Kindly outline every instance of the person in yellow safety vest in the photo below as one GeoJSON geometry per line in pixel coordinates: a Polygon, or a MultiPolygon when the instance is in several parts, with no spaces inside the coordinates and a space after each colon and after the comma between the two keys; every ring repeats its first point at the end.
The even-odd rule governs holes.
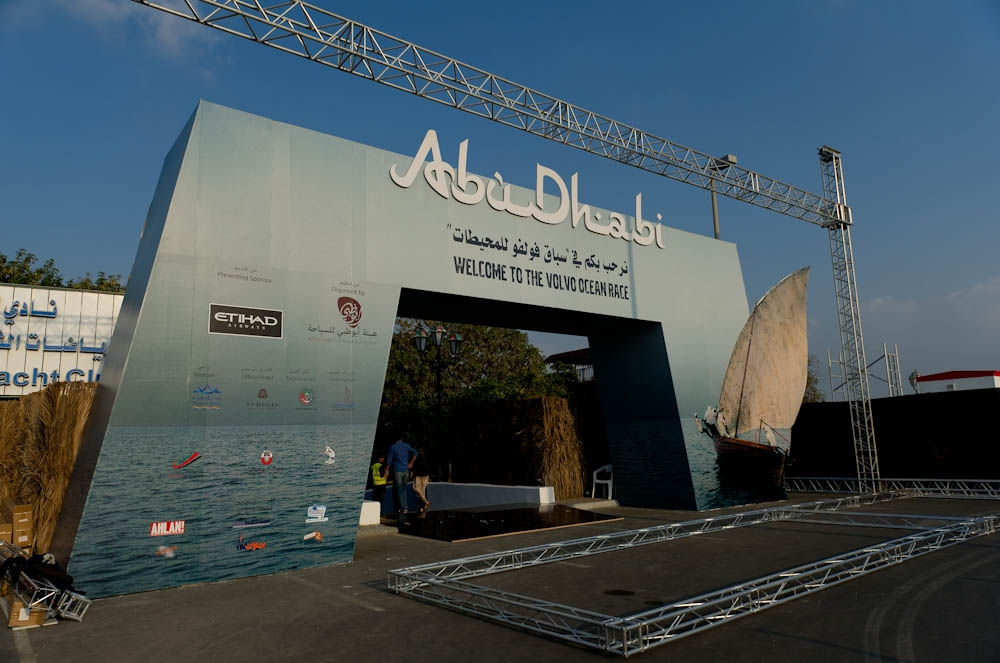
{"type": "Polygon", "coordinates": [[[380,453],[377,458],[377,461],[371,465],[371,476],[373,487],[373,499],[381,504],[386,491],[386,481],[387,469],[385,465],[385,457],[383,453],[380,453]]]}

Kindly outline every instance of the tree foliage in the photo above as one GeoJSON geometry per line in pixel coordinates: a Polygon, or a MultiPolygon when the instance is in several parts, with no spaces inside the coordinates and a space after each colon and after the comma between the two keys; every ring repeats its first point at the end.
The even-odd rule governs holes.
{"type": "Polygon", "coordinates": [[[48,260],[39,266],[34,265],[38,260],[37,256],[22,248],[17,250],[16,254],[11,258],[0,252],[0,282],[18,284],[58,287],[62,285],[62,278],[52,259],[48,260]]]}
{"type": "Polygon", "coordinates": [[[803,398],[803,403],[808,403],[825,402],[824,394],[819,390],[818,365],[818,360],[815,355],[810,354],[808,360],[807,379],[806,386],[803,398]]]}
{"type": "Polygon", "coordinates": [[[70,280],[66,285],[70,288],[122,293],[125,291],[125,287],[121,282],[121,275],[115,274],[107,274],[103,271],[99,271],[96,278],[92,277],[88,271],[84,277],[70,280]]]}
{"type": "Polygon", "coordinates": [[[88,272],[84,277],[70,280],[64,284],[62,276],[53,259],[49,259],[37,266],[39,258],[21,247],[12,258],[0,251],[0,283],[4,283],[50,287],[63,287],[121,293],[125,291],[125,287],[121,282],[121,274],[108,274],[100,270],[95,278],[88,272]]]}
{"type": "Polygon", "coordinates": [[[572,367],[558,366],[549,371],[539,350],[529,343],[526,334],[517,330],[400,318],[395,325],[383,391],[379,425],[382,435],[375,447],[382,448],[391,443],[393,438],[405,437],[415,445],[430,450],[429,456],[441,468],[456,451],[455,440],[470,435],[469,424],[470,415],[486,422],[502,417],[508,403],[540,396],[566,396],[577,375],[572,367]],[[439,324],[463,338],[459,354],[452,359],[446,339],[439,350],[429,338],[424,354],[417,351],[413,338],[419,329],[433,330],[439,324]],[[438,369],[440,369],[440,390],[438,390],[438,369]]]}

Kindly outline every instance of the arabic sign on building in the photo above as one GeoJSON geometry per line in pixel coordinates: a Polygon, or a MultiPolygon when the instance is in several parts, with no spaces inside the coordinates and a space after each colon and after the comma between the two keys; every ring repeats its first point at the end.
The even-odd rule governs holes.
{"type": "Polygon", "coordinates": [[[37,391],[56,381],[96,381],[100,379],[103,361],[124,296],[120,294],[45,287],[0,284],[0,307],[3,317],[0,326],[0,396],[18,396],[37,391]]]}

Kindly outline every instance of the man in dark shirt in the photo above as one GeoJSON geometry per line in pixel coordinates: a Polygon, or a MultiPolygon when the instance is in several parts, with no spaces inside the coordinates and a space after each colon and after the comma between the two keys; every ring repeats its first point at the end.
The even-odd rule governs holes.
{"type": "Polygon", "coordinates": [[[414,448],[401,439],[389,447],[386,463],[393,480],[393,493],[397,516],[406,513],[406,495],[407,479],[414,460],[418,454],[414,448]]]}

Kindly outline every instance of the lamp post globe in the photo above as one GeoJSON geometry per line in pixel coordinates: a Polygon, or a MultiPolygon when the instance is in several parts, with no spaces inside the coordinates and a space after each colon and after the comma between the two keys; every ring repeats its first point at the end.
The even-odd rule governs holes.
{"type": "Polygon", "coordinates": [[[414,334],[413,338],[415,346],[418,352],[423,353],[426,351],[426,347],[428,338],[428,334],[424,329],[420,329],[417,333],[414,334]]]}
{"type": "Polygon", "coordinates": [[[463,340],[461,334],[453,332],[449,336],[449,346],[451,357],[452,359],[456,358],[459,353],[461,346],[463,340]]]}

